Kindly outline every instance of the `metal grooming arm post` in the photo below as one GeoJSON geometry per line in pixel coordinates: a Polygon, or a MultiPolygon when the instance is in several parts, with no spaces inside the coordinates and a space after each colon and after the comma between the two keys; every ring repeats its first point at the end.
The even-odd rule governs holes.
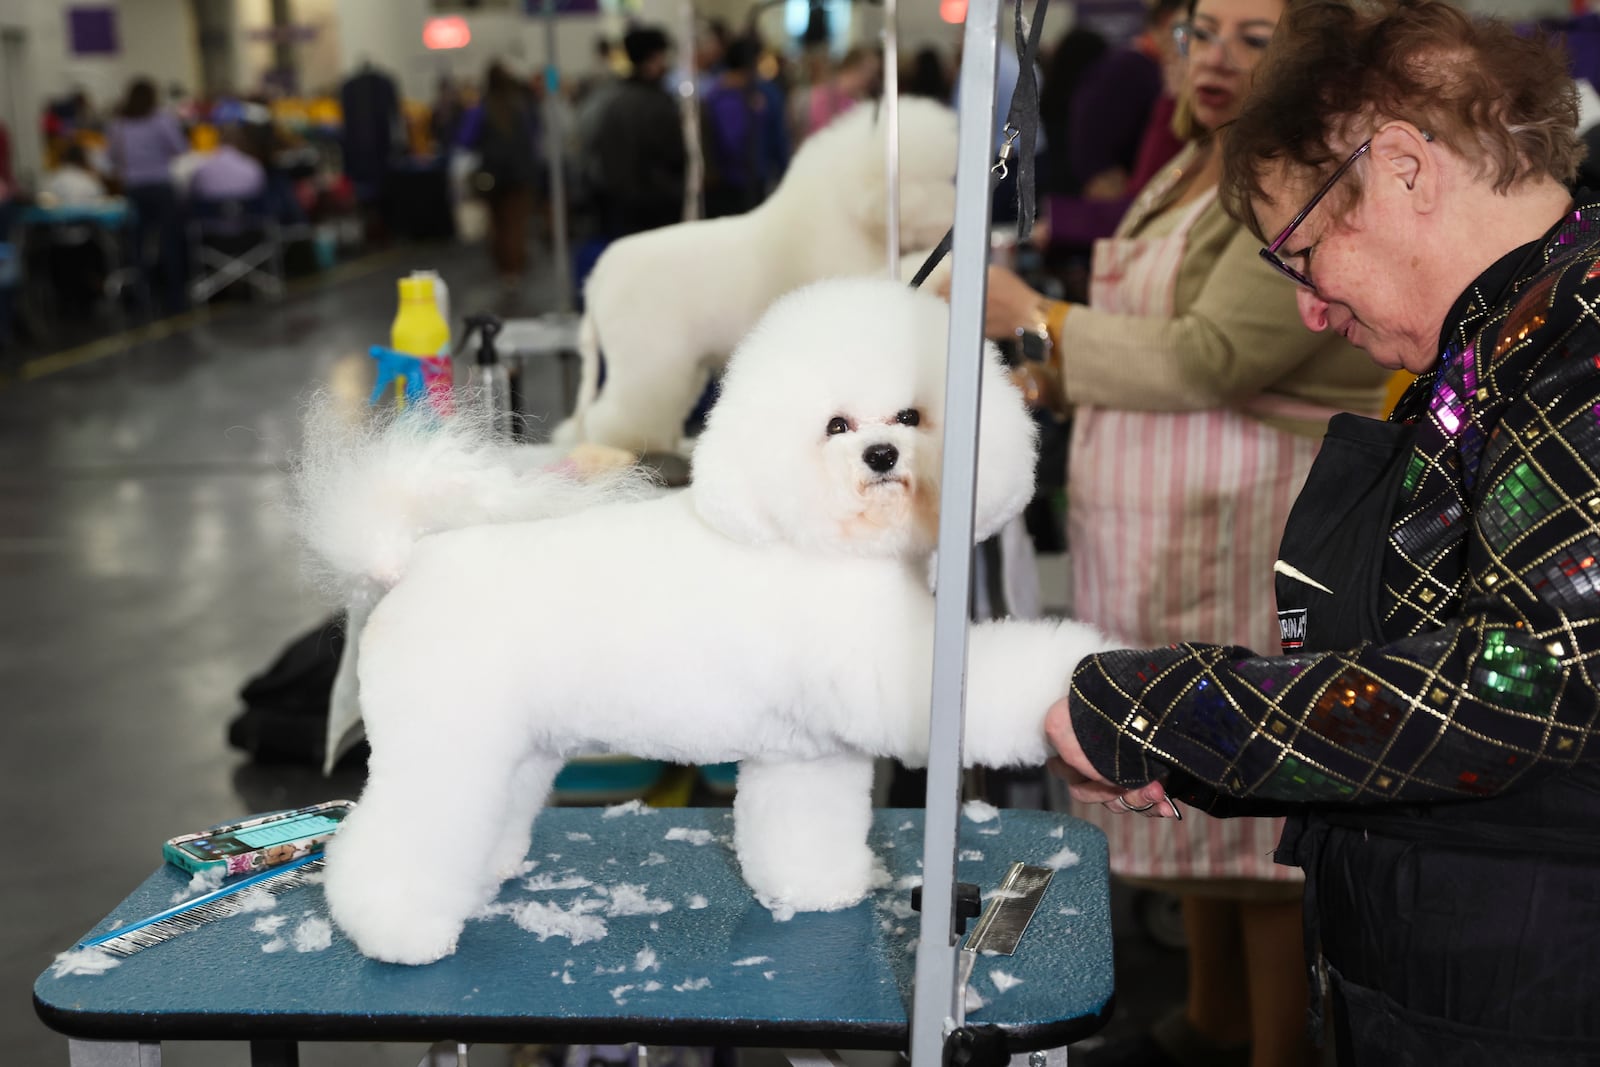
{"type": "Polygon", "coordinates": [[[946,388],[946,406],[933,656],[932,696],[923,863],[924,883],[913,1002],[911,1054],[913,1067],[940,1067],[947,1026],[959,1025],[963,1008],[958,1002],[958,940],[954,929],[954,894],[960,790],[977,451],[977,439],[989,231],[998,32],[998,0],[971,0],[967,10],[960,87],[957,185],[946,388]]]}
{"type": "Polygon", "coordinates": [[[677,88],[686,155],[683,221],[695,221],[701,218],[704,174],[701,140],[700,116],[695,67],[696,13],[692,0],[684,0],[680,8],[680,32],[684,35],[680,50],[681,59],[677,88]]]}
{"type": "Polygon", "coordinates": [[[543,13],[546,60],[545,86],[546,96],[546,142],[550,187],[552,238],[552,253],[556,273],[557,311],[570,312],[573,306],[571,271],[571,258],[568,251],[567,206],[564,167],[564,149],[559,120],[560,106],[559,94],[560,84],[557,63],[557,0],[544,0],[543,13]]]}
{"type": "Polygon", "coordinates": [[[889,278],[900,280],[900,226],[898,66],[897,0],[883,0],[883,36],[884,58],[882,112],[886,145],[886,171],[887,212],[886,225],[889,278]]]}

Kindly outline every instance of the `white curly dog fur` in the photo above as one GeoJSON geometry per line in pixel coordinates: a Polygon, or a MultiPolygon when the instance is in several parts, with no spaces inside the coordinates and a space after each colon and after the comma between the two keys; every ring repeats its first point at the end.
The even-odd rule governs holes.
{"type": "MultiPolygon", "coordinates": [[[[346,577],[390,586],[371,614],[359,651],[360,692],[371,745],[368,785],[328,851],[327,897],[334,920],[369,957],[421,965],[452,953],[464,924],[520,866],[553,777],[571,754],[606,751],[687,763],[740,761],[734,843],[744,878],[767,907],[830,911],[857,903],[873,886],[876,859],[867,844],[873,758],[926,761],[933,608],[928,579],[937,530],[947,312],[943,302],[884,279],[822,282],[780,300],[738,349],[695,453],[692,487],[639,500],[634,486],[582,489],[550,472],[501,470],[495,449],[460,456],[448,433],[427,457],[423,437],[387,434],[363,441],[376,460],[334,455],[312,462],[304,487],[307,531],[314,548],[346,577]],[[415,536],[448,522],[428,500],[433,478],[473,525],[415,536]],[[385,466],[393,468],[395,487],[355,493],[344,471],[381,485],[385,466]],[[633,497],[571,511],[584,494],[633,497]],[[563,502],[552,509],[546,492],[555,481],[563,502]],[[482,489],[497,506],[466,503],[482,489]]],[[[1041,765],[1049,754],[1042,718],[1082,656],[1111,646],[1099,633],[1074,622],[996,622],[971,629],[965,758],[989,766],[1041,765]]],[[[976,526],[985,537],[1018,513],[1034,490],[1035,428],[989,347],[984,370],[976,526]]]]}
{"type": "MultiPolygon", "coordinates": [[[[557,443],[595,442],[639,452],[676,450],[684,422],[705,385],[768,306],[782,294],[820,279],[885,273],[887,204],[883,136],[872,106],[858,107],[806,140],[768,201],[745,215],[674,225],[621,239],[603,253],[585,285],[585,316],[579,330],[582,371],[576,412],[553,435],[557,443]],[[603,349],[606,372],[604,388],[599,388],[599,352],[603,349]]],[[[930,100],[906,98],[900,103],[900,235],[903,248],[922,248],[938,243],[953,218],[956,135],[956,113],[930,100]]]]}

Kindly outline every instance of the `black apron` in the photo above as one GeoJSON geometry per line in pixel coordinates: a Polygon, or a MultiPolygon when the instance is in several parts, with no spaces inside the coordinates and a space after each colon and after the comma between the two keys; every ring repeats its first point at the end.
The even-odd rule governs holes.
{"type": "MultiPolygon", "coordinates": [[[[1291,815],[1275,858],[1306,872],[1306,937],[1313,995],[1313,1028],[1320,1031],[1321,993],[1331,987],[1334,1037],[1341,1067],[1476,1067],[1600,1065],[1600,788],[1593,775],[1569,774],[1511,794],[1446,804],[1313,808],[1291,815]]],[[[1331,420],[1324,444],[1285,527],[1276,590],[1285,653],[1345,650],[1406,636],[1385,633],[1381,617],[1382,565],[1416,428],[1343,413],[1331,420]]]]}

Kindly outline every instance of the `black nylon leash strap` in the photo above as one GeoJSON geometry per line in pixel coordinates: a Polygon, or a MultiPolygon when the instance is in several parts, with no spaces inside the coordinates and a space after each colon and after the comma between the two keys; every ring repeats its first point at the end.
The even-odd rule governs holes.
{"type": "MultiPolygon", "coordinates": [[[[1016,167],[1018,196],[1017,236],[1020,243],[1031,235],[1036,214],[1034,160],[1038,126],[1038,84],[1035,69],[1035,60],[1049,0],[1037,0],[1029,26],[1025,33],[1022,15],[1022,0],[1017,0],[1014,9],[1014,28],[1015,46],[1019,59],[1019,74],[1010,105],[996,164],[990,171],[990,191],[1006,176],[1008,167],[1016,167]]],[[[911,288],[919,288],[950,251],[953,238],[952,226],[920,267],[910,283],[911,288]]]]}

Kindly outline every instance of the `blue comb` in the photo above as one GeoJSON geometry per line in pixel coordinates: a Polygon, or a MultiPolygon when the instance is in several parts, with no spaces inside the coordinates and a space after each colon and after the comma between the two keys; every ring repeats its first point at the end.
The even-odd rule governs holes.
{"type": "Polygon", "coordinates": [[[323,867],[323,854],[319,851],[287,864],[249,876],[107,933],[86,939],[77,945],[77,949],[97,948],[119,957],[125,957],[152,945],[161,943],[217,920],[239,914],[247,902],[240,896],[243,890],[258,888],[274,896],[309,883],[310,876],[323,867]]]}

